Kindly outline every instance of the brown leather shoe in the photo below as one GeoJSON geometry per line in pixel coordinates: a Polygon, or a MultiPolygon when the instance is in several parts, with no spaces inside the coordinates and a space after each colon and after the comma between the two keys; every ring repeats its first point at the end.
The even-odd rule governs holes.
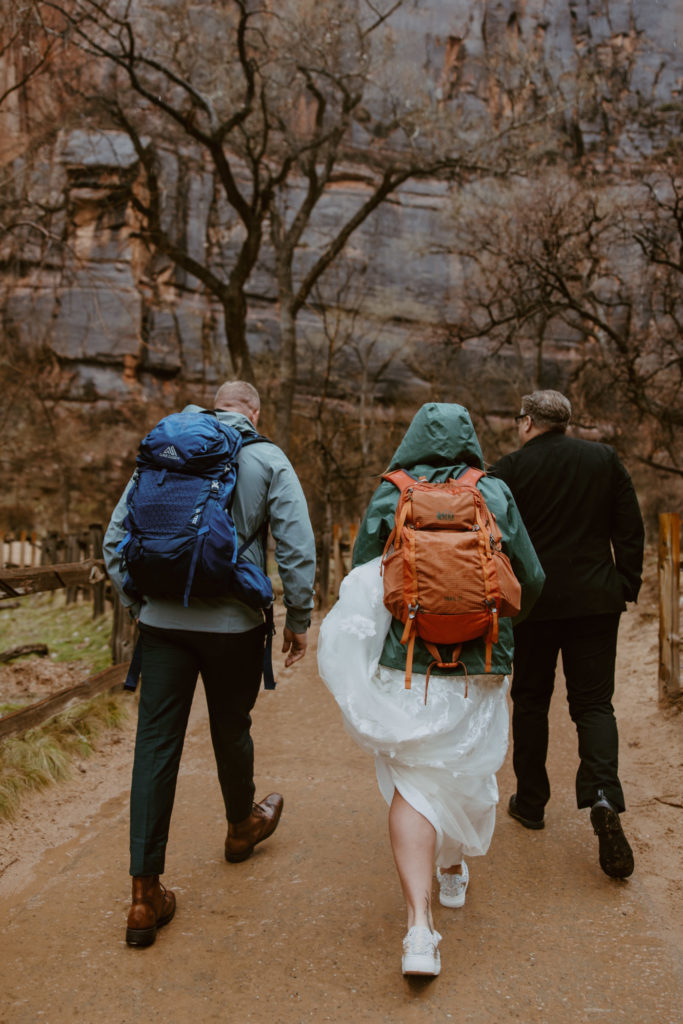
{"type": "Polygon", "coordinates": [[[247,859],[252,854],[255,845],[269,837],[275,831],[280,818],[283,806],[283,798],[280,794],[275,793],[268,795],[260,804],[254,803],[251,815],[239,823],[229,823],[227,837],[225,843],[225,857],[228,862],[240,862],[247,859]]]}
{"type": "Polygon", "coordinates": [[[132,878],[132,903],[127,920],[126,941],[129,946],[148,946],[154,943],[158,929],[170,922],[174,915],[176,907],[175,895],[161,884],[158,875],[136,876],[132,878]]]}

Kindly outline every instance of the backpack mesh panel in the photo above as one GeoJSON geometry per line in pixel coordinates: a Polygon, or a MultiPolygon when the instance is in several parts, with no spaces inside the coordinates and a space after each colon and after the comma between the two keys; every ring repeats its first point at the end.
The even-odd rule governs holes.
{"type": "Polygon", "coordinates": [[[460,613],[482,607],[482,573],[478,534],[470,531],[451,531],[447,535],[441,531],[426,531],[416,533],[416,552],[418,568],[418,600],[421,607],[430,611],[444,613],[460,613]]]}
{"type": "Polygon", "coordinates": [[[156,534],[174,534],[186,527],[196,508],[204,503],[202,491],[206,492],[206,482],[196,477],[178,474],[167,474],[162,484],[158,483],[158,475],[152,472],[141,473],[135,500],[136,521],[144,521],[145,532],[156,534]]]}

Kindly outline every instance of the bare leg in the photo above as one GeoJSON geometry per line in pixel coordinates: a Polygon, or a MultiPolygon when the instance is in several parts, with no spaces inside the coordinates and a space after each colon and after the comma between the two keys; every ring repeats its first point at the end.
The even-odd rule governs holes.
{"type": "Polygon", "coordinates": [[[435,829],[427,819],[417,811],[395,789],[389,813],[389,831],[393,854],[407,907],[409,929],[414,926],[425,926],[433,931],[433,923],[431,911],[431,895],[436,837],[435,829]]]}

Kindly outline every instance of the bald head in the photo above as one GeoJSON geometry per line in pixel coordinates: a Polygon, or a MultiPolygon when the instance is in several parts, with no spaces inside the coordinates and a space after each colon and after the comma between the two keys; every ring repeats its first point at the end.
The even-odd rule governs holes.
{"type": "Polygon", "coordinates": [[[219,387],[214,400],[214,410],[232,411],[241,413],[249,418],[256,427],[260,411],[260,398],[258,392],[254,386],[247,382],[238,380],[225,382],[219,387]]]}

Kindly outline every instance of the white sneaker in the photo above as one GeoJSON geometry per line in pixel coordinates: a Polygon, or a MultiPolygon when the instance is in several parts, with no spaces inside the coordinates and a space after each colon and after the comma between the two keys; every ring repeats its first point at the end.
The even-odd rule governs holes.
{"type": "Polygon", "coordinates": [[[469,878],[469,874],[466,862],[462,860],[462,874],[454,874],[443,872],[437,867],[436,873],[440,888],[439,900],[442,906],[453,908],[459,908],[464,906],[469,878]]]}
{"type": "Polygon", "coordinates": [[[427,926],[414,926],[409,929],[403,941],[402,971],[403,975],[430,975],[435,976],[440,973],[440,955],[438,951],[438,944],[442,937],[437,931],[431,931],[427,926]]]}

